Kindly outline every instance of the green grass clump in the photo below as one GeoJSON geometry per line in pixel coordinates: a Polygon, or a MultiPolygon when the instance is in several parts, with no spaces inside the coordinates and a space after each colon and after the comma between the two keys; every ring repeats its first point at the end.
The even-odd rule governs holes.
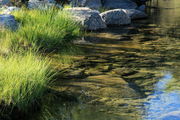
{"type": "Polygon", "coordinates": [[[20,24],[19,25],[19,29],[16,31],[6,31],[3,37],[0,38],[4,39],[4,40],[9,43],[9,48],[11,49],[15,47],[16,49],[19,48],[29,48],[29,47],[33,48],[38,48],[42,49],[46,51],[57,51],[62,49],[66,44],[67,43],[71,42],[80,36],[80,25],[72,19],[71,15],[67,12],[60,10],[56,9],[42,10],[34,10],[22,9],[24,10],[17,11],[13,13],[16,19],[20,24]]]}
{"type": "Polygon", "coordinates": [[[33,103],[37,102],[37,100],[41,98],[43,94],[52,81],[51,81],[54,75],[54,73],[50,67],[50,63],[47,59],[43,59],[29,52],[24,55],[20,55],[14,54],[7,57],[0,56],[0,100],[1,104],[5,104],[5,106],[12,106],[17,107],[21,110],[24,110],[28,108],[33,103]]]}
{"type": "Polygon", "coordinates": [[[80,31],[81,27],[78,23],[73,20],[71,14],[67,12],[60,10],[56,9],[42,10],[35,10],[21,9],[23,10],[15,11],[13,14],[18,22],[20,27],[14,31],[4,29],[0,31],[0,105],[8,109],[8,106],[17,108],[21,111],[25,110],[34,103],[40,99],[41,99],[44,93],[48,88],[54,76],[54,72],[51,67],[56,68],[52,66],[53,64],[50,60],[50,63],[47,58],[40,56],[42,55],[36,55],[45,51],[53,53],[54,51],[58,51],[55,53],[62,53],[57,57],[61,57],[61,61],[59,58],[49,58],[56,62],[55,65],[62,63],[65,64],[68,59],[70,64],[69,55],[71,50],[73,55],[78,50],[71,46],[73,41],[79,37],[81,33],[80,31]],[[28,52],[31,50],[37,52],[28,52]]]}

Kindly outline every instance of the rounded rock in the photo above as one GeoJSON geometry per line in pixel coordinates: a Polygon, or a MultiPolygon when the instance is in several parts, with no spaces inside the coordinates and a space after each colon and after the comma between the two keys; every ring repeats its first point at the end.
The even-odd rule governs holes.
{"type": "Polygon", "coordinates": [[[113,9],[115,10],[110,10],[102,13],[100,14],[103,19],[107,25],[126,25],[131,23],[131,18],[125,13],[123,9],[113,9]]]}
{"type": "Polygon", "coordinates": [[[17,23],[14,16],[13,15],[5,14],[1,14],[0,17],[0,29],[7,29],[16,30],[17,28],[17,23]]]}
{"type": "Polygon", "coordinates": [[[75,20],[81,24],[86,30],[97,30],[106,28],[106,26],[105,22],[104,22],[99,14],[99,11],[93,10],[89,8],[85,7],[73,7],[75,8],[69,8],[64,10],[66,11],[70,11],[68,12],[72,13],[73,16],[75,20]]]}

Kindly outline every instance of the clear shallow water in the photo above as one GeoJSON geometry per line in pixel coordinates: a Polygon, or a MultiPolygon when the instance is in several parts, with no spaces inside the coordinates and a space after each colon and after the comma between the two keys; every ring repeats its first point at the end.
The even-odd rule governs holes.
{"type": "Polygon", "coordinates": [[[54,86],[54,90],[67,94],[66,99],[62,102],[61,98],[52,102],[44,102],[41,113],[37,113],[37,118],[33,117],[32,119],[44,120],[180,120],[180,54],[180,0],[159,0],[159,2],[152,3],[153,8],[148,9],[149,18],[145,20],[134,21],[130,26],[124,27],[115,27],[96,33],[91,33],[84,37],[83,42],[77,46],[82,48],[86,53],[81,60],[76,61],[75,65],[69,70],[66,71],[67,75],[54,86]]]}

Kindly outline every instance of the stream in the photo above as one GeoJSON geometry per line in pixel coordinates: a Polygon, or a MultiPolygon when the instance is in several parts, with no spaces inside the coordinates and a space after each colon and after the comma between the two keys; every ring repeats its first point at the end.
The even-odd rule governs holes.
{"type": "Polygon", "coordinates": [[[81,56],[79,60],[75,61],[75,65],[70,69],[66,70],[66,76],[57,82],[53,89],[66,95],[65,100],[59,99],[52,103],[45,102],[40,113],[37,113],[37,115],[33,116],[31,120],[108,120],[180,120],[180,76],[179,78],[180,70],[180,0],[160,0],[156,1],[152,2],[147,10],[149,17],[148,19],[132,21],[134,22],[128,26],[112,27],[102,31],[89,33],[80,40],[78,42],[77,46],[81,48],[84,51],[85,55],[81,56]]]}

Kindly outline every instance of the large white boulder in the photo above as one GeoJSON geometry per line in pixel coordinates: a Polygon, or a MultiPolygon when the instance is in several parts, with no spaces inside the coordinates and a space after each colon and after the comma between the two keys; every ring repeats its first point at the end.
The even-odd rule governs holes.
{"type": "Polygon", "coordinates": [[[107,25],[126,25],[131,23],[131,18],[125,13],[123,9],[113,9],[115,10],[110,10],[102,13],[100,14],[102,18],[105,22],[107,25]]]}
{"type": "Polygon", "coordinates": [[[97,30],[106,28],[106,26],[105,22],[104,22],[99,14],[99,11],[93,10],[89,8],[83,7],[73,7],[75,8],[71,8],[65,9],[65,10],[70,12],[73,16],[76,21],[80,22],[83,27],[87,30],[97,30]]]}

